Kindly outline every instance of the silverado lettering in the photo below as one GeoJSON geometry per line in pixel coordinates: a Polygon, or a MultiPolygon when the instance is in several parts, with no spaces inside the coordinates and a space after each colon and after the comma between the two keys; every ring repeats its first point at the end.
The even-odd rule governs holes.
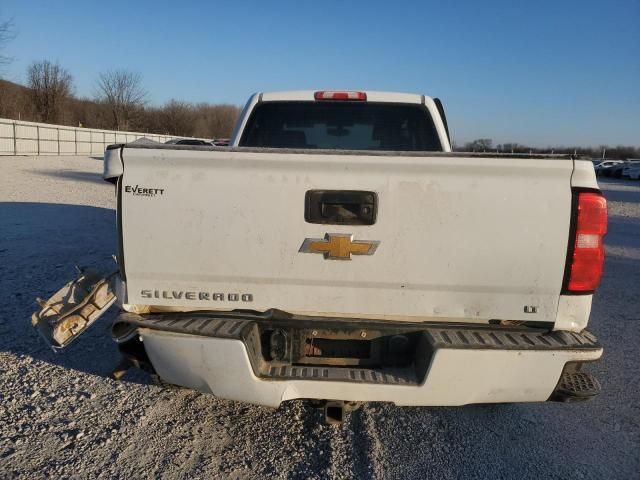
{"type": "Polygon", "coordinates": [[[169,291],[163,290],[141,290],[141,297],[149,299],[154,298],[159,299],[159,298],[171,300],[182,300],[180,299],[206,301],[210,300],[215,301],[230,301],[235,302],[239,301],[246,302],[253,302],[253,294],[243,293],[244,294],[236,293],[214,293],[198,291],[179,291],[173,290],[169,291]]]}

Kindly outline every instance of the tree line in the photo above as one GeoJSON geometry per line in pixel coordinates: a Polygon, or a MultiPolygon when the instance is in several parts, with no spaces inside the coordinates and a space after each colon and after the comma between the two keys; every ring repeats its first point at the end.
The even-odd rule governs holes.
{"type": "MultiPolygon", "coordinates": [[[[223,138],[229,136],[241,109],[234,105],[185,102],[173,99],[160,106],[149,105],[141,74],[125,70],[113,70],[101,72],[96,79],[94,98],[79,98],[74,95],[73,76],[57,62],[43,60],[31,63],[27,68],[26,87],[0,79],[0,117],[47,123],[115,130],[132,131],[204,138],[223,138]]],[[[0,40],[3,38],[0,24],[0,40]]],[[[7,60],[0,56],[0,62],[7,60]]]]}
{"type": "Polygon", "coordinates": [[[483,138],[461,144],[453,144],[453,151],[477,152],[515,153],[554,154],[575,154],[588,156],[594,159],[602,158],[613,159],[627,159],[631,158],[640,159],[640,147],[628,146],[621,145],[615,146],[602,145],[594,147],[565,146],[531,147],[523,144],[513,143],[504,143],[495,145],[492,139],[486,138],[483,138]]]}
{"type": "MultiPolygon", "coordinates": [[[[195,104],[173,99],[158,107],[149,105],[141,75],[125,70],[113,70],[99,73],[96,83],[96,94],[92,99],[74,97],[73,76],[57,63],[44,60],[29,64],[27,71],[27,87],[0,80],[0,117],[48,123],[104,129],[138,131],[178,136],[190,136],[202,138],[223,138],[229,136],[240,112],[239,107],[233,105],[195,104]]],[[[608,146],[588,147],[570,146],[539,148],[517,143],[495,144],[491,138],[481,138],[462,144],[453,144],[453,151],[511,153],[537,153],[578,154],[596,158],[626,159],[631,158],[640,158],[640,148],[632,146],[608,146]]],[[[7,60],[0,54],[0,62],[7,60]]],[[[3,34],[0,24],[0,40],[3,34]]]]}

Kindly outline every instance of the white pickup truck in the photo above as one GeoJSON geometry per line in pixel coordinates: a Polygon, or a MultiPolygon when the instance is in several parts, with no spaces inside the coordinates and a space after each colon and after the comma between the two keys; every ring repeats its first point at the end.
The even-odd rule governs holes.
{"type": "Polygon", "coordinates": [[[601,391],[597,380],[580,367],[601,357],[602,347],[586,329],[592,298],[602,273],[608,213],[590,160],[564,156],[452,152],[445,115],[440,100],[416,94],[342,91],[297,91],[254,94],[245,106],[228,147],[131,144],[110,146],[105,154],[104,179],[117,185],[118,270],[106,278],[87,271],[44,303],[32,322],[55,348],[66,346],[115,301],[121,310],[111,329],[125,360],[119,371],[130,365],[144,366],[168,382],[235,400],[276,407],[285,400],[309,399],[325,403],[328,420],[341,419],[345,405],[369,400],[416,406],[588,399],[601,391]]]}

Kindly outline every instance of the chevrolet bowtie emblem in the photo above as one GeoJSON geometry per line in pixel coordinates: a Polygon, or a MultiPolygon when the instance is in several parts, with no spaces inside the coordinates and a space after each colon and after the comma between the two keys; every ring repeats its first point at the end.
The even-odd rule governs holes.
{"type": "Polygon", "coordinates": [[[299,252],[306,253],[319,253],[323,254],[325,259],[340,260],[351,260],[351,255],[373,255],[379,245],[380,241],[354,241],[352,234],[325,234],[324,239],[312,238],[306,238],[300,248],[299,252]]]}

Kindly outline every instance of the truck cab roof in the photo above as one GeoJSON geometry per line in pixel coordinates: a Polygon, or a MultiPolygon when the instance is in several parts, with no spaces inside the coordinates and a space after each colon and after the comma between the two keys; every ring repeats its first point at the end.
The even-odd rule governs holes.
{"type": "Polygon", "coordinates": [[[384,103],[399,105],[423,105],[433,123],[433,128],[439,140],[438,150],[444,152],[451,152],[451,145],[446,118],[442,104],[439,99],[413,93],[389,92],[362,90],[295,90],[291,91],[260,92],[252,95],[242,111],[231,138],[230,145],[236,147],[241,145],[241,141],[249,120],[257,106],[264,103],[289,102],[332,102],[344,104],[344,102],[377,104],[384,103]]]}
{"type": "Polygon", "coordinates": [[[415,104],[419,104],[423,103],[423,99],[433,101],[432,97],[427,97],[423,95],[412,93],[395,92],[362,90],[295,90],[291,91],[283,91],[263,92],[256,94],[261,97],[261,101],[315,101],[315,96],[316,92],[351,92],[364,93],[366,96],[366,101],[373,102],[402,103],[415,104]]]}

